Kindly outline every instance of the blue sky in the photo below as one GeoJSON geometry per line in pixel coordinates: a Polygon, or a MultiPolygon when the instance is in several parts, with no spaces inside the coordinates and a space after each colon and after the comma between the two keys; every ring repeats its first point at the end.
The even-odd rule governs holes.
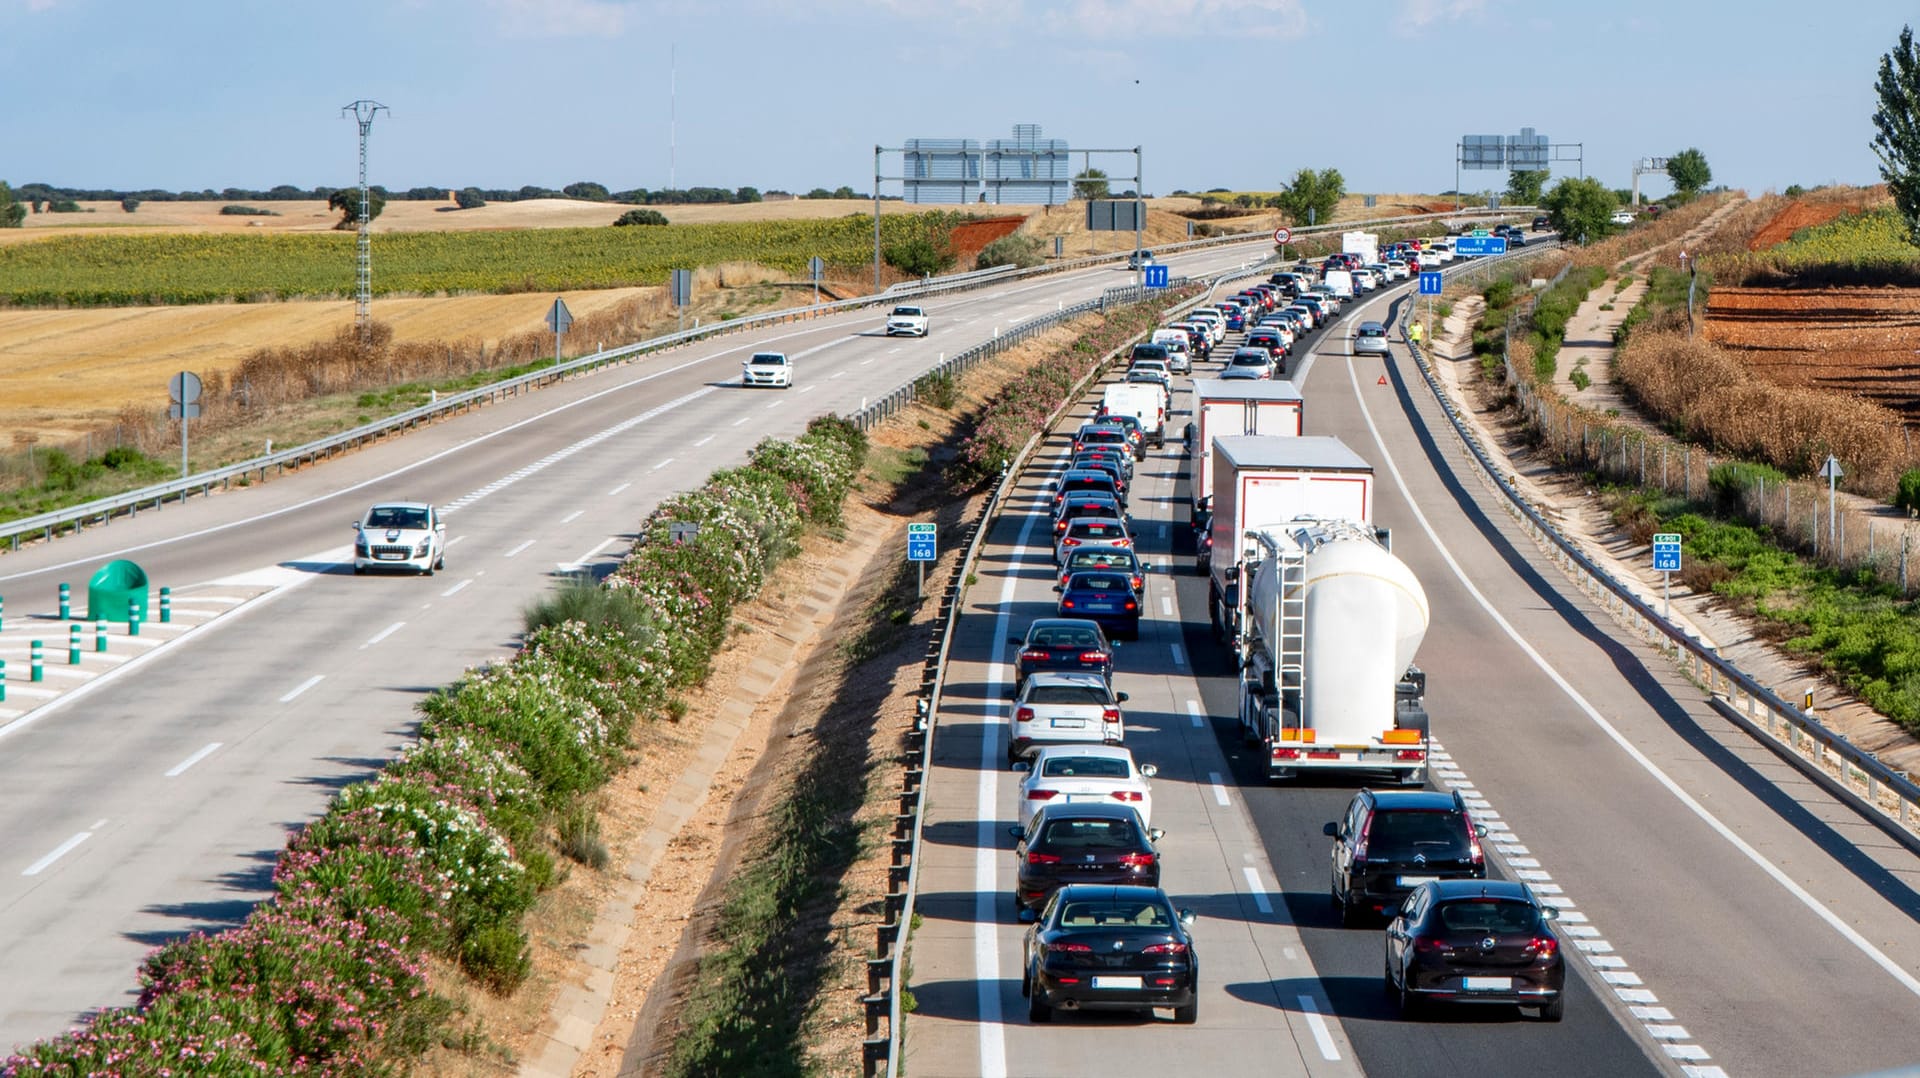
{"type": "MultiPolygon", "coordinates": [[[[336,0],[324,4],[223,0],[0,0],[0,100],[6,101],[0,179],[81,187],[192,189],[352,183],[356,131],[339,106],[370,97],[392,108],[374,124],[371,179],[388,187],[561,185],[587,179],[618,189],[669,185],[670,97],[678,96],[671,178],[680,186],[872,189],[872,148],[916,137],[1002,138],[1023,121],[1079,147],[1143,146],[1146,189],[1273,189],[1298,166],[1340,168],[1353,192],[1451,189],[1455,142],[1464,134],[1510,134],[1531,126],[1557,143],[1582,143],[1587,174],[1625,188],[1634,159],[1698,146],[1720,182],[1757,192],[1797,184],[1878,182],[1870,119],[1877,61],[1920,10],[1879,0],[1849,3],[1451,0],[574,0],[336,0]]],[[[1505,173],[1465,172],[1465,190],[1503,186],[1505,173]]],[[[1117,174],[1131,162],[1094,160],[1117,174]]]]}

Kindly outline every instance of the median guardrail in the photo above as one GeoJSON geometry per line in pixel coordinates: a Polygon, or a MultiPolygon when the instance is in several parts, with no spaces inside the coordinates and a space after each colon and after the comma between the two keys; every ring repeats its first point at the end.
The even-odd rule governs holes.
{"type": "MultiPolygon", "coordinates": [[[[1708,692],[1710,705],[1913,852],[1920,853],[1920,785],[1821,723],[1817,715],[1776,693],[1663,616],[1630,585],[1597,563],[1531,504],[1495,465],[1492,457],[1440,383],[1429,358],[1419,345],[1409,345],[1422,374],[1483,479],[1505,496],[1503,505],[1572,581],[1638,637],[1665,653],[1689,678],[1708,692]]],[[[1522,376],[1506,361],[1506,381],[1517,382],[1522,376]]],[[[1402,309],[1401,322],[1404,332],[1413,304],[1402,309]]]]}

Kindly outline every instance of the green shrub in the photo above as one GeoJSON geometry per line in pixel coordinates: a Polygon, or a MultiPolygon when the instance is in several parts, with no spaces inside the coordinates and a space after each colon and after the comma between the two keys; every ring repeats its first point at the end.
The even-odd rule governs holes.
{"type": "Polygon", "coordinates": [[[1038,237],[1020,233],[1013,233],[990,242],[981,251],[976,259],[975,269],[984,269],[1005,265],[1027,268],[1041,265],[1045,260],[1044,247],[1038,237]]]}
{"type": "Polygon", "coordinates": [[[1576,368],[1569,376],[1570,380],[1577,390],[1583,391],[1589,388],[1591,384],[1591,378],[1584,369],[1576,368]]]}
{"type": "Polygon", "coordinates": [[[1488,285],[1483,294],[1488,308],[1504,308],[1513,302],[1515,290],[1515,282],[1508,278],[1501,278],[1488,285]]]}
{"type": "Polygon", "coordinates": [[[650,209],[636,209],[625,212],[614,222],[614,226],[664,226],[670,223],[664,214],[659,211],[650,209]]]}
{"type": "Polygon", "coordinates": [[[1788,477],[1780,470],[1764,463],[1737,461],[1731,461],[1712,466],[1708,476],[1709,489],[1714,493],[1720,510],[1733,512],[1742,508],[1747,493],[1760,483],[1776,484],[1785,482],[1788,477]]]}
{"type": "Polygon", "coordinates": [[[936,408],[943,410],[951,409],[958,400],[958,389],[956,380],[950,372],[941,371],[924,375],[915,382],[916,398],[936,408]]]}
{"type": "Polygon", "coordinates": [[[486,206],[486,201],[479,190],[472,187],[460,189],[455,195],[456,205],[462,210],[480,208],[486,206]]]}
{"type": "Polygon", "coordinates": [[[600,822],[593,805],[583,802],[576,805],[561,816],[558,828],[559,847],[562,853],[573,861],[598,871],[605,869],[610,862],[610,852],[602,840],[600,822]]]}
{"type": "Polygon", "coordinates": [[[47,212],[56,213],[80,213],[84,211],[77,201],[63,198],[52,200],[47,207],[47,212]]]}
{"type": "Polygon", "coordinates": [[[1898,489],[1894,503],[1896,507],[1906,510],[1910,515],[1920,513],[1920,470],[1908,470],[1901,475],[1898,482],[1898,489]]]}
{"type": "Polygon", "coordinates": [[[120,205],[124,212],[131,214],[137,210],[141,203],[141,199],[130,197],[125,197],[120,200],[120,205]]]}
{"type": "Polygon", "coordinates": [[[955,256],[945,243],[930,236],[922,235],[911,237],[883,248],[882,256],[887,264],[904,273],[918,277],[924,277],[942,272],[955,261],[955,256]]]}
{"type": "Polygon", "coordinates": [[[479,929],[463,943],[460,959],[462,968],[483,985],[502,996],[510,994],[522,983],[531,971],[531,950],[526,936],[516,927],[506,924],[493,924],[479,929]]]}
{"type": "Polygon", "coordinates": [[[219,212],[226,216],[280,216],[276,211],[245,205],[232,204],[223,206],[219,212]]]}

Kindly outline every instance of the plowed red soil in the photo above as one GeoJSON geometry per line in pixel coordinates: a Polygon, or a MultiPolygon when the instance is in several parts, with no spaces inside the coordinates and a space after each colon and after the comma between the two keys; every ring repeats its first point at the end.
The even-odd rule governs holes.
{"type": "Polygon", "coordinates": [[[1798,198],[1783,208],[1753,236],[1748,245],[1749,251],[1762,251],[1784,242],[1801,229],[1819,226],[1847,213],[1854,212],[1864,207],[1868,201],[1864,193],[1860,199],[1811,200],[1798,198]]]}
{"type": "Polygon", "coordinates": [[[971,269],[974,261],[982,249],[990,243],[1017,230],[1027,219],[1022,216],[1009,216],[969,222],[955,227],[950,236],[950,246],[957,259],[956,266],[960,269],[971,269]]]}
{"type": "Polygon", "coordinates": [[[1707,338],[1739,353],[1756,374],[1776,383],[1856,394],[1902,413],[1910,424],[1920,426],[1920,298],[1920,288],[1813,288],[1723,287],[1712,290],[1704,328],[1707,338]]]}

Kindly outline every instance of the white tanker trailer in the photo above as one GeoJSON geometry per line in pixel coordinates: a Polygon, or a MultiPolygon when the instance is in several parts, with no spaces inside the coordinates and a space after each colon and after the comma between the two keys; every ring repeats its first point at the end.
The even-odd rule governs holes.
{"type": "Polygon", "coordinates": [[[1387,549],[1384,534],[1355,521],[1302,518],[1243,532],[1241,578],[1246,581],[1240,721],[1245,740],[1264,749],[1270,779],[1284,779],[1319,770],[1389,771],[1409,786],[1424,783],[1428,761],[1428,718],[1423,706],[1425,674],[1411,663],[1428,627],[1429,609],[1424,592],[1411,570],[1387,549]]]}

